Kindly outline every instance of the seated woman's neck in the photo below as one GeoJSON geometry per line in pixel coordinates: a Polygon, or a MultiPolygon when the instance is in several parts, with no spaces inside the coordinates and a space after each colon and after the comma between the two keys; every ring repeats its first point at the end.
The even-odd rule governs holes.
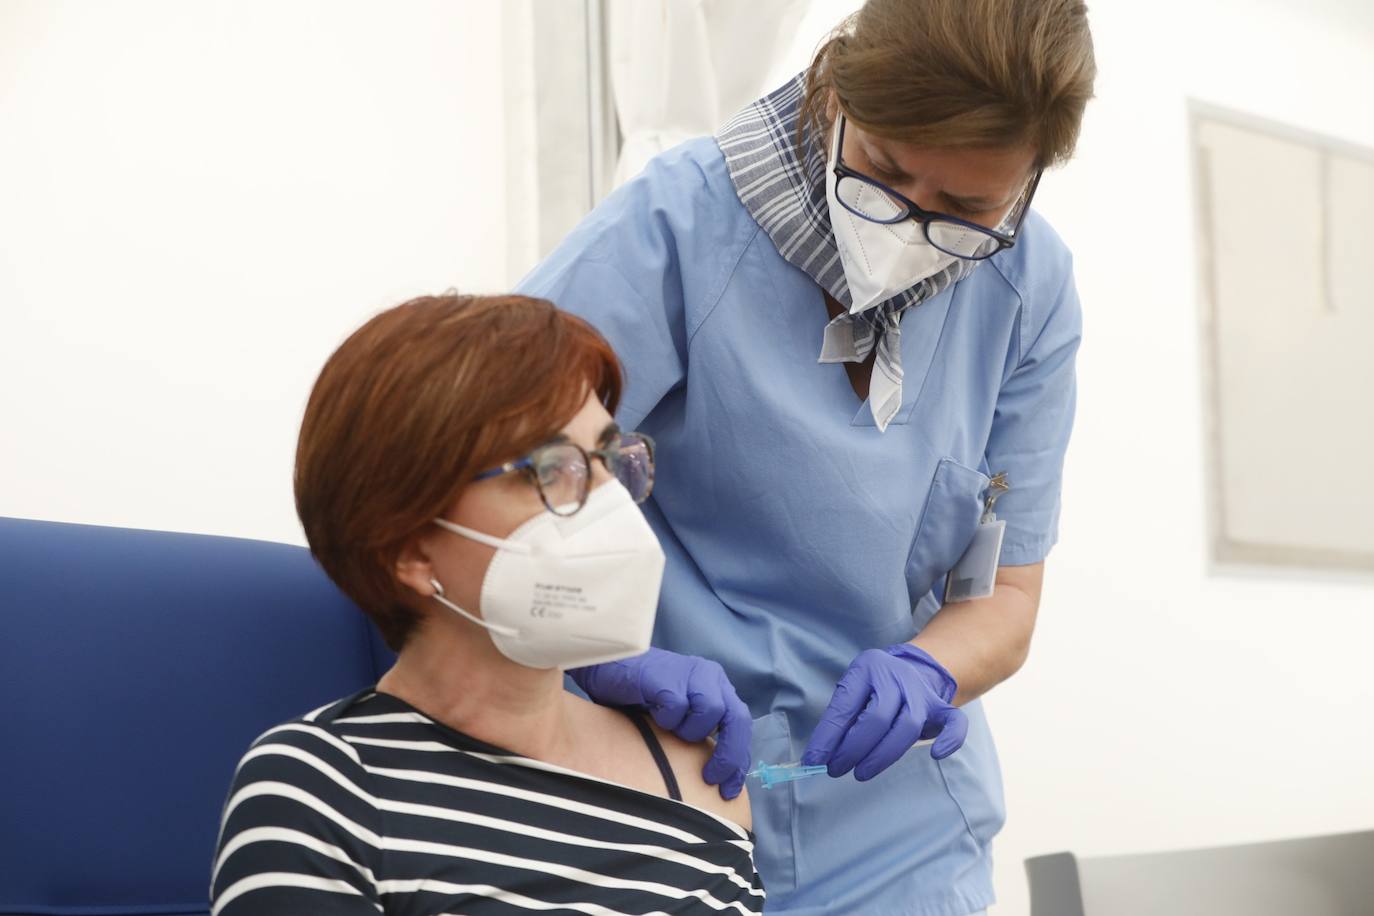
{"type": "Polygon", "coordinates": [[[436,720],[478,740],[536,759],[557,760],[565,756],[575,744],[575,731],[562,672],[557,669],[532,669],[506,659],[479,628],[456,617],[449,619],[439,617],[422,622],[425,633],[414,633],[400,652],[396,664],[378,681],[377,690],[400,698],[436,720]]]}

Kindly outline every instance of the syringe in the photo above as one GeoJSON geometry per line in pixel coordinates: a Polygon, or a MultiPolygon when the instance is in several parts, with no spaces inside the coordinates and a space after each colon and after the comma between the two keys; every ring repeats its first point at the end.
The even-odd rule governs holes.
{"type": "Polygon", "coordinates": [[[759,778],[765,789],[770,789],[776,785],[826,773],[828,768],[824,765],[802,766],[798,760],[790,763],[774,764],[762,764],[748,774],[749,777],[759,778]]]}
{"type": "MultiPolygon", "coordinates": [[[[761,764],[746,775],[760,780],[765,789],[770,789],[777,785],[826,773],[828,768],[824,765],[803,766],[799,760],[787,763],[775,764],[761,764]]],[[[934,743],[934,739],[925,739],[915,743],[912,747],[925,747],[934,743]]]]}

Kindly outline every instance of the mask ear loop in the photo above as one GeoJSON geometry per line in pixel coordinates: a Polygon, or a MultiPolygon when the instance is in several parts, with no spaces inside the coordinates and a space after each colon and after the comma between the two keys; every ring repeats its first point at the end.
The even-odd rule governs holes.
{"type": "Polygon", "coordinates": [[[499,550],[505,550],[518,553],[529,554],[533,552],[530,545],[526,543],[507,539],[497,538],[442,518],[436,518],[432,521],[443,529],[499,550]]]}
{"type": "Polygon", "coordinates": [[[429,581],[435,592],[432,597],[442,605],[474,623],[502,636],[514,637],[519,635],[519,630],[509,627],[488,622],[468,612],[446,598],[443,586],[437,579],[431,577],[429,581]]]}

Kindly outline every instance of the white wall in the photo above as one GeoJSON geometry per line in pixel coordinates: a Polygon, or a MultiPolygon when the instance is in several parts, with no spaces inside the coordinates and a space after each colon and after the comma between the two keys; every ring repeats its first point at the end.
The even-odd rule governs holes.
{"type": "Polygon", "coordinates": [[[0,6],[0,514],[301,541],[289,489],[295,436],[309,387],[331,349],[369,314],[406,298],[456,285],[471,292],[507,287],[501,8],[488,2],[182,2],[157,0],[103,4],[66,0],[9,0],[0,6]]]}
{"type": "MultiPolygon", "coordinates": [[[[1199,285],[1196,275],[1187,99],[1203,100],[1374,147],[1374,17],[1354,4],[1239,0],[1170,0],[1147,5],[1117,0],[1090,3],[1100,74],[1076,162],[1044,180],[1037,203],[1073,248],[1085,315],[1078,420],[1068,462],[1061,544],[1051,557],[1038,630],[1028,666],[986,701],[1005,771],[1010,821],[997,848],[1000,915],[1027,913],[1023,857],[1066,849],[1090,856],[1374,828],[1374,687],[1366,674],[1374,632],[1374,582],[1364,578],[1209,569],[1199,285]]],[[[1310,442],[1310,464],[1291,472],[1322,475],[1338,488],[1367,473],[1370,456],[1334,454],[1310,442]]],[[[1283,175],[1275,175],[1275,207],[1283,202],[1283,175]]],[[[1278,365],[1274,371],[1301,373],[1300,365],[1278,365]]],[[[1374,423],[1372,411],[1351,421],[1374,423]]]]}

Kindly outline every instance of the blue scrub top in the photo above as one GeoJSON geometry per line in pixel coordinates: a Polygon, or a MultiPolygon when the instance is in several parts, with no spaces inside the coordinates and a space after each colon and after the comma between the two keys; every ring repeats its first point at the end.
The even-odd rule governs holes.
{"type": "MultiPolygon", "coordinates": [[[[518,288],[583,317],[607,337],[624,363],[627,384],[617,418],[623,428],[647,431],[659,444],[656,489],[644,509],[668,556],[654,640],[662,648],[718,660],[754,714],[754,760],[778,763],[798,759],[841,674],[860,651],[912,639],[939,608],[943,579],[972,538],[990,473],[1006,472],[1012,488],[995,507],[1007,524],[1001,565],[1038,563],[1056,540],[1062,460],[1072,425],[1080,315],[1067,248],[1036,213],[1029,214],[1017,244],[902,318],[903,408],[884,434],[876,430],[868,403],[860,403],[842,365],[817,363],[828,313],[818,284],[786,261],[740,203],[714,139],[702,137],[664,153],[594,210],[518,288]]],[[[1005,821],[1000,771],[981,703],[965,706],[971,725],[965,747],[940,763],[918,748],[870,782],[819,777],[770,790],[751,785],[757,860],[768,894],[768,912],[793,916],[846,913],[963,916],[993,903],[990,842],[1005,821]]]]}

